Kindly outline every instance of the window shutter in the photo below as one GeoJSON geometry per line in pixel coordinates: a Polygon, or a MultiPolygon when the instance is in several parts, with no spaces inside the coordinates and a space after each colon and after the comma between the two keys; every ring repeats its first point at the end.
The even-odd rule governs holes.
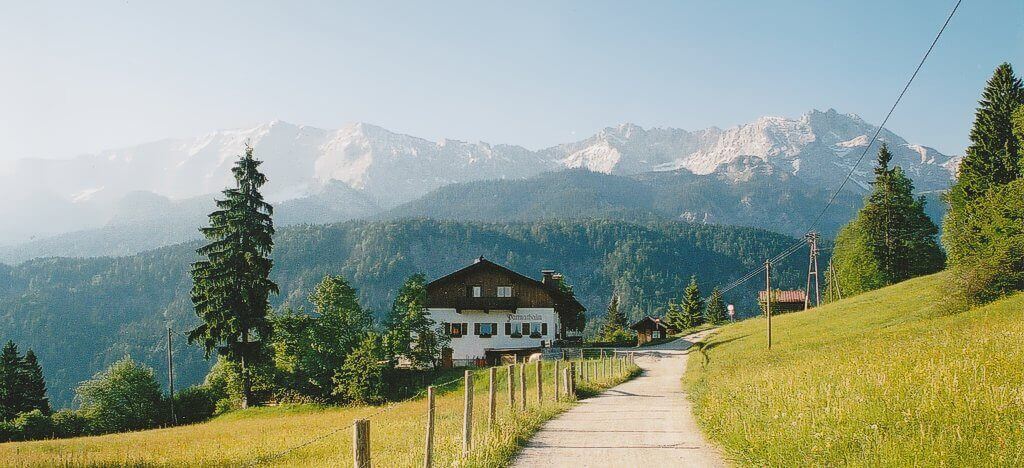
{"type": "Polygon", "coordinates": [[[547,335],[548,324],[545,322],[543,322],[541,326],[541,334],[545,336],[547,335]]]}
{"type": "Polygon", "coordinates": [[[498,335],[498,324],[496,323],[491,323],[491,331],[493,335],[498,335]]]}
{"type": "Polygon", "coordinates": [[[525,337],[526,336],[530,334],[530,326],[528,322],[523,322],[525,323],[522,323],[522,333],[525,337]]]}
{"type": "Polygon", "coordinates": [[[451,334],[451,324],[447,322],[444,322],[443,325],[444,330],[445,334],[450,336],[451,334]]]}
{"type": "Polygon", "coordinates": [[[506,322],[504,327],[506,336],[511,335],[511,322],[506,322]]]}
{"type": "Polygon", "coordinates": [[[478,336],[481,334],[481,330],[480,323],[475,323],[474,326],[474,334],[478,336]]]}
{"type": "Polygon", "coordinates": [[[462,325],[463,335],[468,334],[468,324],[466,323],[462,323],[462,325]]]}

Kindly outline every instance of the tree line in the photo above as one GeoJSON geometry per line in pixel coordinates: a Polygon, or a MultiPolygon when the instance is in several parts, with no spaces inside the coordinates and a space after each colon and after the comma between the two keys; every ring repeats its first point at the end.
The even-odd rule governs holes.
{"type": "MultiPolygon", "coordinates": [[[[682,332],[707,324],[716,325],[724,323],[728,320],[727,307],[720,289],[716,286],[706,301],[703,297],[698,284],[696,275],[692,275],[681,299],[669,301],[666,307],[667,311],[664,316],[664,323],[671,329],[682,332]]],[[[630,344],[635,344],[637,339],[636,333],[630,331],[627,317],[619,308],[618,294],[611,299],[601,326],[595,337],[597,341],[609,343],[630,344]]]]}
{"type": "Polygon", "coordinates": [[[948,305],[958,311],[1024,289],[1024,163],[1020,149],[1024,143],[1024,87],[1008,62],[997,67],[984,88],[970,133],[970,143],[957,171],[956,181],[943,198],[950,207],[942,223],[941,248],[938,239],[939,229],[924,213],[924,197],[913,198],[913,184],[899,166],[891,166],[891,155],[884,141],[878,150],[871,192],[856,217],[838,233],[828,277],[829,289],[848,295],[871,290],[944,269],[948,261],[954,280],[948,305]]]}

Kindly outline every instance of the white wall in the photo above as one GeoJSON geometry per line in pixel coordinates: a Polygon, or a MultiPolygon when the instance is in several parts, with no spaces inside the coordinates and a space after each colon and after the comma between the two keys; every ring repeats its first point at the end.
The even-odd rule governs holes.
{"type": "Polygon", "coordinates": [[[464,312],[459,314],[455,309],[439,308],[426,309],[431,317],[438,325],[442,323],[466,323],[468,328],[465,336],[450,339],[454,360],[468,360],[485,357],[484,350],[489,349],[539,347],[542,341],[550,344],[559,328],[558,317],[553,308],[519,308],[513,314],[505,313],[464,312]],[[520,338],[513,338],[505,334],[505,323],[512,321],[513,331],[524,322],[538,322],[547,323],[547,333],[540,338],[530,338],[528,334],[520,338]],[[485,338],[475,335],[475,323],[497,323],[496,334],[489,338],[485,338]]]}

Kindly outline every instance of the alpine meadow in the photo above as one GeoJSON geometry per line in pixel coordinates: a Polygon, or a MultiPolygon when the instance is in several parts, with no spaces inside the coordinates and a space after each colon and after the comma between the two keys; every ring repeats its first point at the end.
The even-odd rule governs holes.
{"type": "Polygon", "coordinates": [[[933,2],[767,3],[589,1],[244,3],[58,2],[11,2],[0,10],[0,63],[0,224],[0,467],[221,466],[487,467],[877,467],[1024,466],[1024,350],[1024,41],[1024,3],[1010,0],[933,2]]]}

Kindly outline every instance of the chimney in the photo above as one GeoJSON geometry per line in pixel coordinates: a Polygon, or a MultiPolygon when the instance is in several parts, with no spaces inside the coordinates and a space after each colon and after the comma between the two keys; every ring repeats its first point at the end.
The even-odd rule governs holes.
{"type": "Polygon", "coordinates": [[[541,270],[542,276],[542,283],[546,286],[551,286],[551,287],[555,286],[555,270],[545,269],[541,270]]]}
{"type": "Polygon", "coordinates": [[[484,260],[484,257],[482,256],[480,256],[474,260],[474,264],[477,263],[479,263],[484,260]]]}

